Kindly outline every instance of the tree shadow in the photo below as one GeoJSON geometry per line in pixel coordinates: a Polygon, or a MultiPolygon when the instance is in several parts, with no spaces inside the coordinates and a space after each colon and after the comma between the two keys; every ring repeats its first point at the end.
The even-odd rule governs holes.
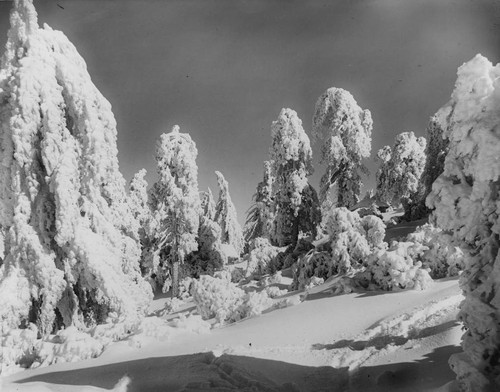
{"type": "Polygon", "coordinates": [[[412,362],[407,362],[393,363],[384,365],[360,367],[351,376],[349,391],[356,392],[382,392],[391,391],[395,392],[399,391],[410,392],[426,392],[431,391],[455,380],[455,375],[448,365],[448,360],[451,355],[462,351],[461,347],[453,345],[446,346],[437,348],[419,360],[412,362]]]}
{"type": "Polygon", "coordinates": [[[55,384],[86,385],[110,389],[126,374],[132,380],[128,387],[128,392],[178,391],[246,391],[284,392],[343,391],[348,389],[349,377],[347,368],[336,369],[331,367],[311,367],[292,364],[286,362],[225,354],[216,358],[212,352],[189,355],[150,358],[105,365],[96,367],[54,372],[33,376],[16,382],[20,383],[35,382],[43,382],[55,384]]]}
{"type": "Polygon", "coordinates": [[[372,347],[379,350],[389,345],[402,346],[410,340],[413,339],[419,339],[443,333],[460,324],[455,319],[435,326],[425,328],[414,333],[410,333],[409,336],[385,335],[378,335],[369,340],[363,340],[345,339],[337,341],[331,344],[312,344],[312,350],[330,350],[348,348],[354,351],[360,351],[372,347]]]}

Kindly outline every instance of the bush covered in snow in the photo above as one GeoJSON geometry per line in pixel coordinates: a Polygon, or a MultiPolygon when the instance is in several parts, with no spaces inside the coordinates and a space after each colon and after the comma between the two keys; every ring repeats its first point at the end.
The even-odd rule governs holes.
{"type": "Polygon", "coordinates": [[[390,291],[397,289],[426,289],[431,284],[432,280],[427,270],[422,268],[422,263],[416,259],[421,250],[419,246],[411,242],[394,242],[389,249],[381,249],[374,252],[367,260],[366,265],[366,269],[358,278],[368,287],[373,285],[377,288],[390,291]]]}
{"type": "Polygon", "coordinates": [[[440,229],[430,224],[425,224],[412,233],[407,236],[407,241],[413,242],[422,246],[417,258],[422,262],[422,266],[430,271],[430,274],[433,279],[437,279],[449,276],[456,276],[464,268],[464,253],[460,247],[455,244],[452,236],[444,232],[440,229]]]}
{"type": "Polygon", "coordinates": [[[379,249],[383,249],[386,245],[383,241],[385,234],[385,226],[381,219],[371,215],[360,218],[356,212],[352,212],[344,207],[332,209],[325,220],[325,230],[329,238],[331,250],[331,257],[330,261],[331,265],[329,274],[323,277],[328,278],[331,274],[341,272],[346,272],[352,268],[360,267],[370,254],[379,249]]]}
{"type": "Polygon", "coordinates": [[[254,239],[250,243],[250,251],[247,256],[247,267],[246,276],[261,276],[269,273],[268,266],[281,250],[281,248],[271,245],[268,239],[259,237],[254,239]]]}
{"type": "Polygon", "coordinates": [[[248,293],[238,287],[229,280],[204,275],[199,278],[201,279],[193,281],[192,294],[198,310],[203,319],[215,318],[216,322],[220,324],[237,321],[243,318],[260,314],[264,310],[273,304],[265,291],[258,293],[254,292],[248,293]]]}

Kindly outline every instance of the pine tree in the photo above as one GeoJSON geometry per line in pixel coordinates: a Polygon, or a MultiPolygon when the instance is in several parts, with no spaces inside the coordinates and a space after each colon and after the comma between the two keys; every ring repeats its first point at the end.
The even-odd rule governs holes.
{"type": "Polygon", "coordinates": [[[423,137],[415,137],[414,132],[404,132],[397,135],[393,147],[386,146],[379,150],[377,158],[380,163],[380,167],[377,173],[376,179],[377,183],[376,192],[377,200],[392,204],[398,204],[402,202],[407,205],[415,201],[418,197],[418,193],[421,186],[421,180],[426,160],[425,150],[426,146],[426,139],[423,137]]]}
{"type": "Polygon", "coordinates": [[[179,268],[189,253],[197,250],[197,243],[196,238],[199,226],[200,202],[198,191],[197,173],[198,169],[196,163],[197,149],[189,134],[179,133],[179,126],[174,126],[170,133],[162,134],[157,145],[156,154],[157,168],[159,177],[151,192],[151,198],[152,216],[150,228],[150,235],[154,260],[153,266],[156,282],[162,284],[164,291],[170,279],[172,286],[172,296],[176,297],[179,293],[179,268]]]}
{"type": "Polygon", "coordinates": [[[217,171],[215,173],[217,177],[218,184],[220,189],[218,201],[216,205],[215,222],[221,227],[221,242],[224,244],[230,244],[239,256],[243,251],[244,245],[244,241],[241,227],[238,222],[237,217],[236,210],[230,196],[228,184],[221,172],[217,171]]]}
{"type": "Polygon", "coordinates": [[[0,226],[6,228],[6,257],[0,269],[0,330],[4,331],[35,323],[40,335],[44,336],[56,329],[73,325],[81,329],[107,321],[133,323],[144,314],[151,298],[151,290],[141,277],[138,264],[140,246],[134,236],[134,220],[128,204],[124,180],[118,169],[116,123],[109,103],[92,83],[84,62],[75,48],[61,32],[54,31],[47,26],[39,28],[35,8],[30,0],[15,0],[10,17],[11,26],[0,72],[0,160],[0,226]]]}
{"type": "Polygon", "coordinates": [[[323,140],[321,162],[327,167],[320,183],[320,200],[324,213],[330,206],[341,207],[351,207],[358,202],[361,189],[361,173],[368,173],[362,159],[369,157],[371,149],[371,142],[372,120],[370,111],[361,109],[351,94],[346,90],[332,87],[325,91],[319,98],[316,104],[313,120],[313,140],[323,140]],[[333,197],[328,194],[333,190],[333,197]]]}
{"type": "Polygon", "coordinates": [[[500,210],[499,195],[500,173],[500,89],[499,84],[500,64],[494,66],[484,57],[478,55],[458,69],[458,78],[449,103],[438,112],[439,118],[446,118],[447,126],[443,134],[449,141],[449,151],[446,157],[443,172],[434,183],[426,203],[434,209],[431,220],[442,229],[450,232],[465,251],[465,267],[459,281],[465,297],[460,307],[459,316],[466,331],[462,338],[463,353],[453,355],[450,359],[451,367],[457,375],[461,391],[500,391],[500,210]]]}
{"type": "Polygon", "coordinates": [[[302,122],[298,117],[296,112],[290,109],[282,109],[277,120],[272,123],[271,131],[272,137],[272,145],[270,151],[270,159],[272,163],[271,175],[274,179],[272,186],[272,195],[274,203],[273,215],[274,223],[271,234],[271,238],[278,246],[293,245],[297,243],[300,229],[299,212],[303,206],[304,190],[310,189],[307,178],[312,172],[312,152],[309,139],[302,126],[302,122]]]}
{"type": "Polygon", "coordinates": [[[244,229],[244,238],[247,243],[256,238],[260,237],[270,239],[270,232],[272,228],[273,221],[272,212],[273,204],[272,185],[274,180],[271,171],[272,165],[272,161],[264,161],[264,170],[263,181],[259,182],[256,192],[253,197],[253,204],[248,211],[244,229]]]}

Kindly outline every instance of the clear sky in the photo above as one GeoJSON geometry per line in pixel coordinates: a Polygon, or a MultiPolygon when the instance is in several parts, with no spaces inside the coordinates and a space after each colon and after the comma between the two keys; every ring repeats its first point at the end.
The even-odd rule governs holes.
{"type": "MultiPolygon", "coordinates": [[[[312,1],[298,0],[135,0],[35,0],[40,22],[65,33],[85,59],[94,82],[112,105],[118,124],[118,141],[120,169],[128,181],[140,168],[147,168],[150,185],[157,179],[154,158],[155,144],[161,133],[169,131],[174,124],[179,124],[182,132],[189,132],[197,144],[200,191],[209,187],[217,194],[215,170],[221,171],[229,182],[230,192],[242,223],[257,184],[262,178],[263,161],[267,159],[270,142],[270,126],[282,107],[289,107],[297,111],[309,136],[315,101],[328,87],[341,87],[351,92],[360,106],[371,111],[374,120],[372,158],[383,145],[392,144],[395,134],[411,130],[424,137],[428,118],[450,98],[457,67],[480,52],[496,64],[500,59],[500,9],[496,0],[337,0],[312,1]]],[[[10,2],[0,0],[0,44],[6,40],[10,2]]],[[[317,164],[311,183],[317,188],[323,168],[317,164]]],[[[372,177],[366,181],[372,188],[376,165],[369,160],[372,177]]],[[[319,157],[320,146],[313,145],[314,156],[319,157]]]]}

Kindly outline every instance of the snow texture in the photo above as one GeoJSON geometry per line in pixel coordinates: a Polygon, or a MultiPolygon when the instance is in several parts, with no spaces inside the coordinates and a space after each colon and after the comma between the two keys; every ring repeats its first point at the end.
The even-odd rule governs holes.
{"type": "Polygon", "coordinates": [[[433,184],[432,191],[427,200],[428,207],[435,208],[432,218],[435,224],[444,230],[449,230],[465,250],[465,267],[459,282],[466,298],[461,306],[459,316],[466,329],[462,342],[463,352],[452,357],[450,361],[463,391],[499,390],[500,386],[500,256],[500,205],[498,192],[500,179],[500,65],[493,66],[485,57],[478,55],[458,68],[458,77],[449,103],[438,112],[437,117],[446,119],[440,123],[448,124],[443,135],[449,139],[449,152],[445,159],[444,171],[433,184]]]}
{"type": "Polygon", "coordinates": [[[5,245],[6,257],[0,269],[0,335],[34,322],[39,336],[46,336],[58,328],[74,326],[81,331],[110,319],[133,325],[145,311],[151,298],[151,291],[140,275],[138,262],[140,249],[134,234],[134,219],[128,204],[124,180],[118,169],[116,123],[109,103],[92,83],[84,61],[63,33],[54,31],[46,25],[39,29],[36,12],[31,1],[16,0],[10,16],[11,25],[0,71],[0,160],[0,225],[6,229],[5,245]]]}
{"type": "Polygon", "coordinates": [[[367,171],[362,162],[369,157],[371,149],[371,135],[373,123],[370,111],[361,109],[351,94],[347,91],[340,88],[331,87],[318,98],[313,119],[313,141],[322,140],[322,150],[321,163],[326,164],[326,173],[321,177],[320,190],[320,199],[323,215],[331,206],[340,207],[350,207],[358,203],[361,190],[361,174],[367,171]],[[333,189],[333,197],[330,201],[329,194],[333,189]]]}

